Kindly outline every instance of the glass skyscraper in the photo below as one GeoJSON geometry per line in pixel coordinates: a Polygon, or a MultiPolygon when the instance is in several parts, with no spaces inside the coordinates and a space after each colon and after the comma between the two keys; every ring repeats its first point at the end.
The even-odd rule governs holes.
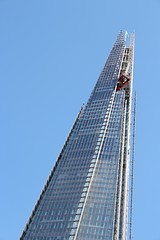
{"type": "Polygon", "coordinates": [[[134,38],[134,34],[131,34],[130,43],[128,47],[126,44],[126,35],[120,32],[88,101],[86,105],[82,107],[76,119],[59,156],[53,168],[46,184],[38,200],[22,234],[20,240],[127,240],[128,213],[129,172],[130,158],[130,136],[131,114],[132,86],[133,64],[134,38]]]}

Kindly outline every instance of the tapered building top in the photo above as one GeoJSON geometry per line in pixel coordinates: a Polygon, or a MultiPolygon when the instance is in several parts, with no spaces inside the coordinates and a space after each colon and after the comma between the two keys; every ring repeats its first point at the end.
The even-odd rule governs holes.
{"type": "Polygon", "coordinates": [[[130,133],[131,111],[132,87],[133,65],[133,34],[131,38],[131,45],[126,47],[126,41],[122,30],[118,36],[109,56],[87,103],[80,111],[70,132],[37,203],[19,240],[114,240],[122,240],[127,239],[128,211],[129,168],[130,156],[130,133]]]}

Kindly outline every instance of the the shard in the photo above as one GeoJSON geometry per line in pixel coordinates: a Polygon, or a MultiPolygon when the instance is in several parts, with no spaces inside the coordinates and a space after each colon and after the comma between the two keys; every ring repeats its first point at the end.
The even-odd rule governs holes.
{"type": "Polygon", "coordinates": [[[19,240],[124,240],[128,239],[127,233],[128,225],[128,204],[130,157],[130,137],[131,115],[132,91],[134,38],[134,34],[131,34],[129,46],[126,43],[126,36],[121,30],[114,45],[86,105],[82,107],[68,136],[60,154],[53,168],[46,184],[38,200],[22,234],[19,240]]]}

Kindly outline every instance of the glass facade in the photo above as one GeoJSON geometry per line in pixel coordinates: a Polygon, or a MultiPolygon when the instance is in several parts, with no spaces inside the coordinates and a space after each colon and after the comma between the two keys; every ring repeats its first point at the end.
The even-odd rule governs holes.
{"type": "Polygon", "coordinates": [[[120,32],[97,82],[86,105],[80,111],[68,137],[36,205],[22,234],[19,240],[99,240],[126,239],[127,225],[127,208],[129,156],[129,143],[130,123],[131,101],[131,78],[122,77],[122,70],[128,76],[132,76],[133,45],[128,48],[126,47],[125,38],[122,32],[120,32]]]}

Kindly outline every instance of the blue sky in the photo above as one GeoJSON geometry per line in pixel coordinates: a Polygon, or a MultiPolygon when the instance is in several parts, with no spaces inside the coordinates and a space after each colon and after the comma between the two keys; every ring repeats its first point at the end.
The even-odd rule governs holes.
{"type": "Polygon", "coordinates": [[[130,33],[134,30],[136,36],[135,49],[134,88],[137,92],[137,117],[135,170],[133,235],[135,240],[160,240],[160,205],[160,176],[159,172],[160,166],[160,145],[159,141],[160,125],[159,100],[160,82],[159,72],[160,66],[160,13],[160,0],[137,1],[115,0],[111,1],[101,0],[61,0],[57,1],[53,0],[0,0],[0,110],[1,114],[0,123],[0,161],[1,165],[0,178],[1,200],[0,209],[0,240],[18,240],[43,187],[78,112],[82,104],[86,102],[97,79],[119,31],[126,30],[130,33]]]}

